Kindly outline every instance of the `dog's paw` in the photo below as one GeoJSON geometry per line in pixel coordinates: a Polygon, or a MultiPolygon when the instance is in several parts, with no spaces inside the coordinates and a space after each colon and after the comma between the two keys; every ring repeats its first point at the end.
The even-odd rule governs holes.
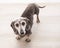
{"type": "Polygon", "coordinates": [[[27,39],[24,41],[29,42],[31,41],[31,39],[27,39]]]}
{"type": "Polygon", "coordinates": [[[17,36],[16,39],[19,40],[22,38],[19,36],[17,36]]]}

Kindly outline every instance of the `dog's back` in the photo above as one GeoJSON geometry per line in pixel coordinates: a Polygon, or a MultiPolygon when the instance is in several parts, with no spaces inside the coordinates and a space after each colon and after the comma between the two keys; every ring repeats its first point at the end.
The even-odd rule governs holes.
{"type": "Polygon", "coordinates": [[[21,17],[25,17],[29,19],[31,22],[32,24],[33,22],[33,17],[35,10],[35,8],[33,4],[29,4],[28,6],[23,13],[21,17]]]}
{"type": "Polygon", "coordinates": [[[22,17],[26,17],[27,18],[31,21],[33,21],[33,16],[36,11],[35,12],[36,5],[34,4],[29,4],[27,8],[25,10],[22,15],[22,17]]]}
{"type": "Polygon", "coordinates": [[[31,16],[35,14],[36,14],[36,13],[39,9],[40,8],[44,8],[45,6],[42,7],[36,4],[32,3],[30,4],[29,4],[25,10],[22,15],[22,17],[27,17],[29,20],[30,16],[31,16]]]}
{"type": "Polygon", "coordinates": [[[33,16],[34,14],[38,15],[39,13],[39,8],[44,8],[45,6],[42,7],[37,5],[37,4],[32,3],[31,5],[30,3],[23,13],[21,17],[25,17],[28,18],[32,23],[33,21],[33,16]]]}

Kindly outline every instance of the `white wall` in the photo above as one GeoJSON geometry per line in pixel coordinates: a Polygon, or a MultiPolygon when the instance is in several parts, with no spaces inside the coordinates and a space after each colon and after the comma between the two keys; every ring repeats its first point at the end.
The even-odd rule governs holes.
{"type": "Polygon", "coordinates": [[[37,3],[44,2],[60,2],[60,0],[0,0],[0,3],[29,3],[33,2],[37,3]]]}

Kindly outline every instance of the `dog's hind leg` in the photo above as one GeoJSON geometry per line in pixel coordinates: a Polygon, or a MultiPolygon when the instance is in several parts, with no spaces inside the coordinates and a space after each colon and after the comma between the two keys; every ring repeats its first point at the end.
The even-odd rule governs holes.
{"type": "Polygon", "coordinates": [[[37,21],[35,22],[40,23],[39,16],[39,10],[38,6],[35,10],[35,14],[37,15],[37,21]]]}
{"type": "Polygon", "coordinates": [[[40,23],[40,21],[38,15],[37,16],[37,21],[35,22],[40,23]]]}

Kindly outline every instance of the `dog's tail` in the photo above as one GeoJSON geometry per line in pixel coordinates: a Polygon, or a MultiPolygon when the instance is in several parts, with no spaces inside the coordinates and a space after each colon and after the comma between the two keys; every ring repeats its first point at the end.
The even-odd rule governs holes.
{"type": "Polygon", "coordinates": [[[47,6],[41,6],[43,7],[39,6],[37,7],[41,8],[45,8],[47,6]]]}

